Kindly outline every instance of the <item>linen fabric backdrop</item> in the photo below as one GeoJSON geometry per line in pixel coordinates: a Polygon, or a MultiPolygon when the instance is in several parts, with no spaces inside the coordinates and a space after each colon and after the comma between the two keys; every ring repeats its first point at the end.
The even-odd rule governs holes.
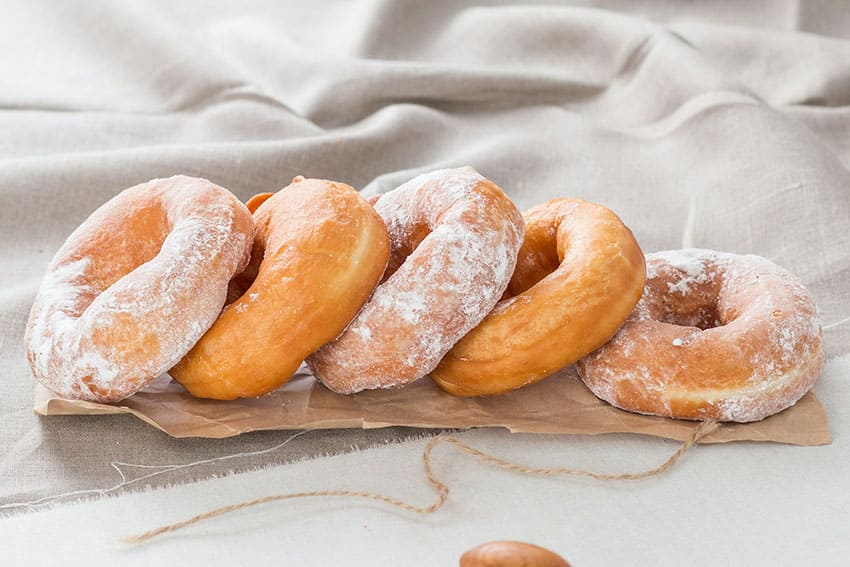
{"type": "MultiPolygon", "coordinates": [[[[243,197],[284,187],[296,174],[344,181],[370,194],[389,190],[416,174],[436,168],[472,165],[499,184],[523,209],[561,195],[584,198],[610,206],[633,230],[645,251],[698,246],[765,256],[799,275],[812,291],[822,312],[828,357],[850,353],[850,11],[843,2],[600,1],[569,4],[371,0],[328,2],[34,2],[5,2],[0,20],[0,363],[0,504],[28,500],[67,490],[108,486],[116,480],[109,461],[168,463],[265,448],[289,436],[284,432],[254,433],[227,440],[173,439],[129,417],[34,417],[33,383],[22,345],[28,311],[49,260],[70,232],[101,204],[127,186],[179,173],[208,178],[243,197]]],[[[151,483],[173,482],[403,438],[415,430],[315,431],[280,451],[163,475],[151,483]]]]}

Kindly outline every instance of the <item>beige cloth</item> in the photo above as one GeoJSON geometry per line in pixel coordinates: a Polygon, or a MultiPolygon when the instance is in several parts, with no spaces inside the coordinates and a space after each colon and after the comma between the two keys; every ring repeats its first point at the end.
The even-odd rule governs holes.
{"type": "MultiPolygon", "coordinates": [[[[91,211],[121,189],[147,179],[181,173],[206,177],[244,197],[281,187],[297,174],[343,180],[370,193],[388,190],[419,171],[469,163],[501,185],[524,208],[556,196],[584,197],[614,208],[634,231],[645,251],[690,246],[761,254],[797,273],[812,290],[822,312],[829,356],[850,352],[850,13],[842,2],[763,1],[732,5],[720,2],[586,2],[582,6],[373,1],[315,3],[9,2],[0,19],[0,216],[0,362],[6,373],[0,389],[0,501],[27,499],[60,490],[103,485],[110,474],[109,460],[168,462],[266,446],[279,434],[255,434],[225,441],[172,440],[128,418],[36,418],[31,414],[33,389],[21,342],[27,313],[46,264],[64,239],[91,211]]],[[[320,436],[303,452],[316,453],[403,436],[404,430],[341,431],[320,436]]],[[[243,466],[295,457],[285,452],[253,459],[243,466]]]]}

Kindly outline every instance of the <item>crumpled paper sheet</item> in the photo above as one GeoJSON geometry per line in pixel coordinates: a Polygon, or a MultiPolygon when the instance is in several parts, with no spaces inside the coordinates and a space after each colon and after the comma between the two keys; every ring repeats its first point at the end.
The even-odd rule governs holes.
{"type": "MultiPolygon", "coordinates": [[[[595,397],[583,384],[571,366],[537,384],[504,395],[478,398],[458,398],[444,392],[426,378],[400,389],[369,391],[353,395],[340,395],[329,391],[303,369],[281,389],[260,398],[225,401],[196,399],[165,374],[143,391],[115,405],[63,399],[41,386],[37,386],[34,410],[41,415],[85,415],[129,413],[174,437],[224,438],[255,430],[366,428],[397,426],[444,429],[451,428],[503,427],[513,432],[570,434],[634,433],[679,440],[689,439],[695,426],[694,422],[633,414],[615,408],[595,397]]],[[[721,443],[733,441],[767,441],[799,445],[829,445],[831,439],[826,412],[813,393],[809,392],[795,406],[762,421],[748,424],[724,424],[700,442],[721,443]]]]}

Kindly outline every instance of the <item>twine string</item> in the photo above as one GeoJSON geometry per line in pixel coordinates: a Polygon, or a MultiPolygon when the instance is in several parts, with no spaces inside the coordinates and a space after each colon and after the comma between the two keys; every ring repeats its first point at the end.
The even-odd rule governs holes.
{"type": "Polygon", "coordinates": [[[357,498],[380,502],[415,514],[432,514],[441,508],[448,499],[449,486],[437,477],[433,469],[433,450],[441,444],[449,444],[474,457],[481,462],[500,468],[521,474],[540,476],[568,475],[608,481],[627,480],[636,480],[658,475],[667,471],[692,447],[703,438],[718,428],[719,424],[714,421],[706,421],[699,424],[688,439],[669,457],[657,467],[637,473],[611,474],[559,467],[549,468],[540,468],[523,465],[486,453],[469,445],[452,435],[442,434],[431,439],[423,450],[422,459],[425,478],[438,497],[430,506],[418,506],[384,494],[351,490],[322,490],[277,494],[213,509],[182,521],[164,525],[148,531],[125,538],[124,542],[130,544],[140,544],[167,533],[173,532],[205,520],[247,508],[276,501],[318,497],[338,497],[357,498]]]}

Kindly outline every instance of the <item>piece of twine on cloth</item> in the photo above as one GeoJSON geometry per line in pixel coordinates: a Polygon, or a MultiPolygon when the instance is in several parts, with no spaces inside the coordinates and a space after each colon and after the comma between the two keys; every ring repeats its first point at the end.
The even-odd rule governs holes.
{"type": "Polygon", "coordinates": [[[435,448],[442,444],[450,444],[484,463],[516,473],[539,476],[550,476],[563,475],[583,477],[606,481],[637,480],[658,475],[670,469],[686,452],[703,438],[718,428],[719,424],[715,421],[700,422],[692,434],[670,457],[657,467],[636,473],[608,474],[560,467],[550,468],[541,468],[526,466],[486,453],[468,445],[456,437],[448,434],[441,434],[431,439],[423,450],[422,457],[425,476],[428,483],[437,494],[436,502],[428,506],[417,506],[396,498],[379,493],[351,490],[321,490],[271,495],[210,510],[179,522],[161,526],[145,532],[127,537],[123,541],[128,544],[139,544],[149,541],[158,536],[178,530],[205,520],[261,504],[292,499],[316,497],[345,497],[366,499],[381,502],[416,514],[432,514],[443,506],[449,496],[449,487],[434,474],[432,463],[432,454],[435,448]]]}

